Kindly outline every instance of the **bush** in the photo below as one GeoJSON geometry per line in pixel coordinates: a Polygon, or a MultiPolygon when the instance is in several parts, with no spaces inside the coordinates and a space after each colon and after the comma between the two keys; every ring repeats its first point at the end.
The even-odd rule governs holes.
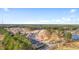
{"type": "Polygon", "coordinates": [[[25,36],[21,35],[18,33],[15,35],[14,36],[9,33],[6,29],[2,28],[0,28],[0,34],[4,35],[5,37],[3,38],[5,39],[0,42],[0,47],[1,45],[0,49],[11,50],[24,49],[31,49],[31,43],[25,36]]]}
{"type": "Polygon", "coordinates": [[[67,41],[71,41],[72,35],[70,32],[66,32],[68,33],[65,33],[65,38],[67,41]]]}
{"type": "Polygon", "coordinates": [[[7,34],[6,32],[5,37],[2,44],[3,45],[5,50],[19,50],[23,49],[23,50],[27,49],[31,49],[31,43],[25,36],[21,35],[18,33],[16,35],[12,36],[8,33],[7,34]]]}

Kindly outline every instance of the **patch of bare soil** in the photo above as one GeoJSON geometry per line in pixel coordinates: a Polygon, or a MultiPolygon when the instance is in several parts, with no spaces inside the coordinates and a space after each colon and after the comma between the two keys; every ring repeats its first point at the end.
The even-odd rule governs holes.
{"type": "Polygon", "coordinates": [[[4,39],[5,36],[1,34],[0,35],[0,41],[4,39]]]}

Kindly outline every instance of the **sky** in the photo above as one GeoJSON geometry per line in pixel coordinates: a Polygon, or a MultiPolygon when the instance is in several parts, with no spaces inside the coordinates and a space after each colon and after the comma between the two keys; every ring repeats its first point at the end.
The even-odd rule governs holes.
{"type": "Polygon", "coordinates": [[[0,24],[79,24],[79,9],[77,8],[0,8],[0,24]]]}

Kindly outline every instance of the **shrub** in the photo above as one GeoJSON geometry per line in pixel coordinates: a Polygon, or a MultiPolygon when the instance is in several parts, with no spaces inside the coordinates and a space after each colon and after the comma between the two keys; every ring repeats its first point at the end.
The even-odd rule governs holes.
{"type": "Polygon", "coordinates": [[[64,33],[66,34],[64,35],[66,40],[69,41],[71,41],[72,35],[70,32],[66,32],[68,33],[64,33]]]}
{"type": "Polygon", "coordinates": [[[23,49],[23,50],[27,49],[31,49],[31,43],[25,36],[21,35],[18,33],[16,35],[12,36],[8,33],[6,33],[5,36],[4,41],[3,39],[2,45],[3,45],[5,50],[19,50],[23,49]]]}

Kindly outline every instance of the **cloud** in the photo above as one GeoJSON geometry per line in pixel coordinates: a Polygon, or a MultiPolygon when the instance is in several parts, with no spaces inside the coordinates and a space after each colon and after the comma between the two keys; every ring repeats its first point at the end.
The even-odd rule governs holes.
{"type": "Polygon", "coordinates": [[[74,13],[78,10],[75,9],[72,9],[71,8],[70,13],[74,13]]]}
{"type": "Polygon", "coordinates": [[[10,10],[7,8],[3,8],[5,12],[8,12],[10,10]]]}
{"type": "Polygon", "coordinates": [[[50,20],[40,19],[42,20],[34,20],[36,21],[33,20],[29,21],[31,20],[26,21],[22,21],[18,23],[27,24],[50,24],[50,20]]]}
{"type": "Polygon", "coordinates": [[[49,20],[38,20],[38,22],[43,23],[47,23],[51,21],[49,20]]]}
{"type": "Polygon", "coordinates": [[[71,18],[67,18],[63,17],[61,19],[64,21],[72,21],[71,18]]]}
{"type": "Polygon", "coordinates": [[[52,23],[55,24],[76,24],[76,22],[79,23],[79,20],[76,20],[69,17],[70,18],[64,17],[59,18],[61,19],[56,19],[51,21],[51,25],[52,23]]]}
{"type": "Polygon", "coordinates": [[[71,9],[69,12],[69,16],[67,17],[62,17],[58,19],[54,20],[52,20],[52,23],[59,24],[78,24],[79,23],[79,19],[77,19],[75,14],[77,11],[77,9],[71,9]]]}
{"type": "Polygon", "coordinates": [[[63,16],[60,18],[52,20],[51,24],[52,23],[57,24],[74,24],[72,23],[76,24],[76,22],[79,23],[79,20],[77,20],[76,15],[77,9],[70,9],[68,14],[65,14],[68,16],[64,16],[63,18],[63,16]]]}

